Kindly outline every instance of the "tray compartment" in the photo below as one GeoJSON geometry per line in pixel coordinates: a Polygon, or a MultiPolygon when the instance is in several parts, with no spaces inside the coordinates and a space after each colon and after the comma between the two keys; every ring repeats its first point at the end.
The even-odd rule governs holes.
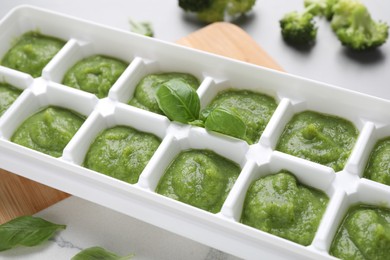
{"type": "Polygon", "coordinates": [[[203,89],[208,88],[209,83],[211,79],[204,75],[202,65],[196,65],[188,69],[188,60],[184,60],[179,57],[171,57],[167,60],[153,60],[140,57],[136,57],[133,62],[129,69],[129,73],[122,79],[120,83],[113,87],[109,96],[110,97],[115,100],[117,100],[126,104],[133,98],[136,87],[139,82],[146,76],[151,74],[168,73],[187,73],[192,75],[198,79],[200,84],[198,89],[198,93],[203,89]]]}
{"type": "MultiPolygon", "coordinates": [[[[321,249],[328,252],[334,237],[339,227],[349,208],[354,205],[359,204],[365,204],[373,206],[384,207],[390,208],[390,191],[387,189],[378,189],[378,187],[371,182],[365,179],[359,179],[356,184],[356,190],[348,193],[338,194],[339,199],[332,211],[327,215],[327,225],[323,225],[321,237],[321,249]]],[[[348,183],[344,183],[344,185],[348,185],[348,183]]]]}
{"type": "Polygon", "coordinates": [[[211,150],[220,155],[237,163],[243,168],[246,162],[245,154],[248,149],[248,145],[244,142],[236,139],[224,138],[217,136],[209,136],[203,128],[178,125],[169,128],[169,134],[167,140],[167,144],[164,145],[165,150],[161,152],[166,156],[161,157],[159,162],[154,163],[149,172],[141,175],[139,183],[144,187],[153,191],[155,190],[158,184],[166,169],[175,157],[182,151],[193,149],[204,149],[211,150]]]}
{"type": "MultiPolygon", "coordinates": [[[[167,130],[169,126],[169,120],[162,116],[144,113],[144,112],[119,103],[115,103],[108,100],[105,102],[100,102],[98,107],[93,112],[76,134],[64,151],[63,159],[78,165],[82,165],[89,147],[99,134],[106,129],[118,126],[128,126],[142,132],[151,133],[158,137],[163,141],[167,133],[167,130]]],[[[151,159],[153,160],[154,155],[151,159]]]]}
{"type": "MultiPolygon", "coordinates": [[[[0,122],[1,137],[7,140],[9,140],[18,127],[29,117],[43,109],[49,106],[56,106],[68,109],[86,117],[86,119],[93,110],[97,100],[92,95],[84,94],[79,95],[73,90],[66,90],[55,84],[47,84],[41,79],[36,79],[33,86],[23,93],[16,101],[14,106],[5,114],[0,122]]],[[[11,143],[14,145],[21,147],[23,146],[11,143]]],[[[37,152],[30,149],[33,152],[37,152]]]]}
{"type": "Polygon", "coordinates": [[[270,126],[266,130],[260,140],[260,143],[274,150],[275,150],[281,136],[286,126],[290,121],[294,115],[306,111],[312,111],[323,114],[339,117],[350,121],[358,130],[359,134],[349,157],[345,164],[344,169],[352,169],[356,168],[357,159],[362,152],[373,128],[372,123],[359,116],[363,112],[365,108],[359,104],[351,104],[347,106],[343,104],[335,103],[331,101],[321,101],[321,97],[311,96],[306,99],[311,101],[303,101],[286,98],[283,99],[280,105],[280,109],[275,112],[274,119],[269,124],[270,126]],[[343,109],[339,109],[342,104],[343,109]]]}

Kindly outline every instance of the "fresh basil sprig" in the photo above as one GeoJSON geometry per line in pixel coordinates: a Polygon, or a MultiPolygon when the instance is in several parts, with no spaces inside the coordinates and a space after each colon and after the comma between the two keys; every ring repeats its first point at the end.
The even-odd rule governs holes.
{"type": "Polygon", "coordinates": [[[238,114],[231,109],[227,109],[223,107],[217,107],[209,113],[205,121],[205,129],[221,133],[241,139],[246,139],[246,125],[238,114]]]}
{"type": "Polygon", "coordinates": [[[124,256],[119,256],[109,251],[108,251],[101,247],[92,247],[83,250],[77,254],[78,255],[73,256],[71,260],[102,260],[100,259],[109,260],[127,260],[133,258],[133,253],[132,255],[124,256]]]}
{"type": "Polygon", "coordinates": [[[29,216],[21,216],[1,225],[0,226],[0,251],[4,251],[15,247],[20,245],[29,247],[37,245],[47,240],[53,236],[56,231],[61,230],[66,228],[66,225],[61,225],[52,223],[41,218],[29,216]]]}
{"type": "Polygon", "coordinates": [[[246,125],[238,113],[233,110],[222,107],[218,107],[212,110],[204,112],[205,117],[204,121],[199,119],[200,107],[200,100],[195,89],[189,86],[186,82],[179,79],[172,79],[160,85],[156,92],[156,99],[159,107],[170,120],[186,123],[196,126],[204,127],[208,130],[217,132],[238,138],[246,141],[251,144],[251,142],[246,136],[246,125]]]}
{"type": "Polygon", "coordinates": [[[167,81],[160,85],[156,92],[156,99],[158,104],[160,108],[164,113],[170,120],[177,121],[183,123],[188,123],[192,121],[197,120],[199,116],[200,106],[200,101],[195,89],[189,86],[185,81],[178,79],[172,79],[167,81]]]}

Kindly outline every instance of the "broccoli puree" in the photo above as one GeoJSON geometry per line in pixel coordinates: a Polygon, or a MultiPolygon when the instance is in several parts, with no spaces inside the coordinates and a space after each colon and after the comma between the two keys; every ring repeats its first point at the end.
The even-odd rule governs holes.
{"type": "Polygon", "coordinates": [[[6,53],[1,62],[1,65],[24,72],[29,74],[35,78],[41,76],[42,70],[60,49],[64,46],[65,42],[62,40],[41,34],[37,32],[27,32],[21,36],[13,47],[6,53]]]}
{"type": "Polygon", "coordinates": [[[282,152],[286,153],[324,165],[331,167],[337,172],[343,169],[345,164],[356,141],[358,135],[358,131],[352,123],[342,118],[310,111],[305,111],[295,115],[285,128],[278,142],[276,149],[282,152]]]}
{"type": "Polygon", "coordinates": [[[4,83],[0,83],[0,116],[8,109],[21,93],[22,91],[8,84],[4,83]]]}
{"type": "Polygon", "coordinates": [[[364,177],[372,180],[378,182],[388,185],[390,185],[390,170],[389,172],[390,166],[390,137],[386,138],[378,141],[375,146],[371,154],[363,176],[364,177]]]}
{"type": "Polygon", "coordinates": [[[156,192],[160,194],[213,213],[219,212],[226,198],[241,170],[237,164],[209,150],[195,150],[193,149],[182,152],[177,156],[166,170],[164,175],[157,186],[156,192]]]}
{"type": "Polygon", "coordinates": [[[326,194],[321,191],[299,184],[294,176],[285,170],[278,173],[263,177],[253,182],[248,190],[244,204],[241,222],[245,224],[264,231],[281,237],[306,246],[311,244],[329,199],[326,194]]]}
{"type": "Polygon", "coordinates": [[[62,83],[67,86],[95,94],[99,98],[107,97],[109,90],[128,66],[128,63],[117,59],[100,55],[95,55],[83,59],[78,62],[65,73],[62,83]]]}
{"type": "Polygon", "coordinates": [[[129,102],[128,104],[142,109],[163,115],[164,114],[160,109],[157,102],[155,97],[155,93],[158,87],[162,84],[172,79],[180,79],[185,82],[194,89],[198,88],[200,84],[198,79],[191,74],[183,73],[168,73],[150,74],[144,77],[137,85],[135,89],[134,96],[129,102]]]}
{"type": "Polygon", "coordinates": [[[137,182],[141,173],[162,141],[157,137],[151,134],[138,131],[130,127],[124,126],[117,126],[103,131],[95,140],[91,145],[86,155],[84,163],[85,167],[107,175],[132,184],[137,182]]]}
{"type": "Polygon", "coordinates": [[[62,151],[83,123],[85,118],[69,110],[58,107],[49,107],[26,119],[15,132],[11,138],[11,141],[24,146],[58,158],[62,155],[62,151]]]}
{"type": "Polygon", "coordinates": [[[205,121],[212,110],[220,107],[232,110],[238,114],[246,126],[246,140],[250,143],[254,143],[258,141],[261,135],[275,110],[277,106],[276,102],[272,97],[262,94],[245,90],[227,90],[219,93],[205,109],[201,111],[200,118],[205,121]]]}
{"type": "Polygon", "coordinates": [[[359,204],[350,208],[342,222],[335,236],[330,249],[330,254],[341,259],[350,260],[368,259],[375,260],[379,260],[390,259],[390,209],[359,204]]]}

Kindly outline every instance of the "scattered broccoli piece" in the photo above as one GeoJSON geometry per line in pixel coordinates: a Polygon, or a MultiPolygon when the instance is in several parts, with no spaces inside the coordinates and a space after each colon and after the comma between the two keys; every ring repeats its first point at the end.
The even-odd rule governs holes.
{"type": "Polygon", "coordinates": [[[334,7],[334,15],[331,22],[332,28],[343,45],[352,49],[355,50],[361,51],[375,48],[385,43],[388,37],[388,32],[389,26],[383,22],[377,22],[372,19],[370,14],[364,4],[356,0],[339,0],[337,4],[334,7]]]}
{"type": "Polygon", "coordinates": [[[332,17],[334,12],[333,11],[333,7],[337,2],[339,0],[305,0],[304,2],[304,6],[309,9],[310,13],[314,16],[325,16],[330,21],[332,17]]]}
{"type": "Polygon", "coordinates": [[[224,21],[228,17],[234,19],[250,11],[255,4],[256,0],[202,0],[198,1],[194,0],[179,0],[179,6],[186,11],[190,11],[194,12],[199,20],[208,23],[219,21],[224,21]]]}
{"type": "Polygon", "coordinates": [[[198,12],[207,8],[211,6],[212,0],[179,0],[179,6],[186,11],[198,12]]]}
{"type": "Polygon", "coordinates": [[[154,32],[151,23],[147,22],[136,22],[132,20],[130,20],[131,30],[132,32],[147,36],[152,37],[154,36],[154,32]]]}
{"type": "Polygon", "coordinates": [[[316,36],[317,32],[317,28],[315,25],[314,16],[310,12],[311,9],[304,9],[306,10],[302,13],[295,11],[288,13],[280,20],[281,32],[284,40],[289,43],[296,45],[309,45],[314,43],[316,36]]]}
{"type": "Polygon", "coordinates": [[[316,38],[318,28],[316,26],[314,19],[314,17],[319,16],[325,16],[330,20],[333,15],[333,6],[339,0],[305,0],[304,2],[305,10],[300,13],[296,11],[291,12],[286,14],[280,21],[280,25],[282,30],[282,35],[285,41],[295,45],[309,45],[313,44],[316,38]]]}

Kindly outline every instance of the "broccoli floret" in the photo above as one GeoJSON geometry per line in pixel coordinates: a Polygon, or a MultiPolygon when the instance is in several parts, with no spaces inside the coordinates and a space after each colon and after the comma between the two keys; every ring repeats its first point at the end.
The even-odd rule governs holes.
{"type": "Polygon", "coordinates": [[[179,0],[179,6],[186,11],[198,12],[207,8],[211,6],[212,0],[179,0]]]}
{"type": "Polygon", "coordinates": [[[334,7],[334,15],[331,22],[332,28],[343,45],[352,49],[361,51],[362,50],[373,49],[385,43],[388,37],[388,32],[389,26],[383,22],[377,22],[372,19],[370,14],[364,4],[356,0],[339,0],[337,4],[334,7]]]}
{"type": "Polygon", "coordinates": [[[195,13],[200,21],[208,23],[219,21],[223,21],[228,18],[232,19],[232,20],[250,11],[255,4],[256,0],[205,0],[201,1],[189,0],[179,0],[179,6],[186,11],[191,11],[195,13]]]}
{"type": "Polygon", "coordinates": [[[333,7],[337,2],[339,0],[305,0],[304,2],[304,6],[308,9],[311,14],[315,16],[324,16],[329,20],[332,18],[333,14],[333,7]]]}
{"type": "Polygon", "coordinates": [[[280,24],[282,31],[282,35],[285,41],[297,45],[309,45],[314,43],[316,36],[317,32],[317,28],[315,24],[314,17],[319,16],[325,16],[329,20],[333,17],[333,8],[335,4],[338,0],[304,0],[305,10],[301,13],[296,11],[288,13],[280,20],[280,24]]]}
{"type": "Polygon", "coordinates": [[[280,20],[281,32],[284,40],[289,43],[296,45],[309,45],[314,43],[316,36],[317,32],[317,28],[315,25],[314,16],[311,14],[309,9],[307,9],[302,13],[298,13],[300,12],[295,11],[288,13],[280,20]]]}

